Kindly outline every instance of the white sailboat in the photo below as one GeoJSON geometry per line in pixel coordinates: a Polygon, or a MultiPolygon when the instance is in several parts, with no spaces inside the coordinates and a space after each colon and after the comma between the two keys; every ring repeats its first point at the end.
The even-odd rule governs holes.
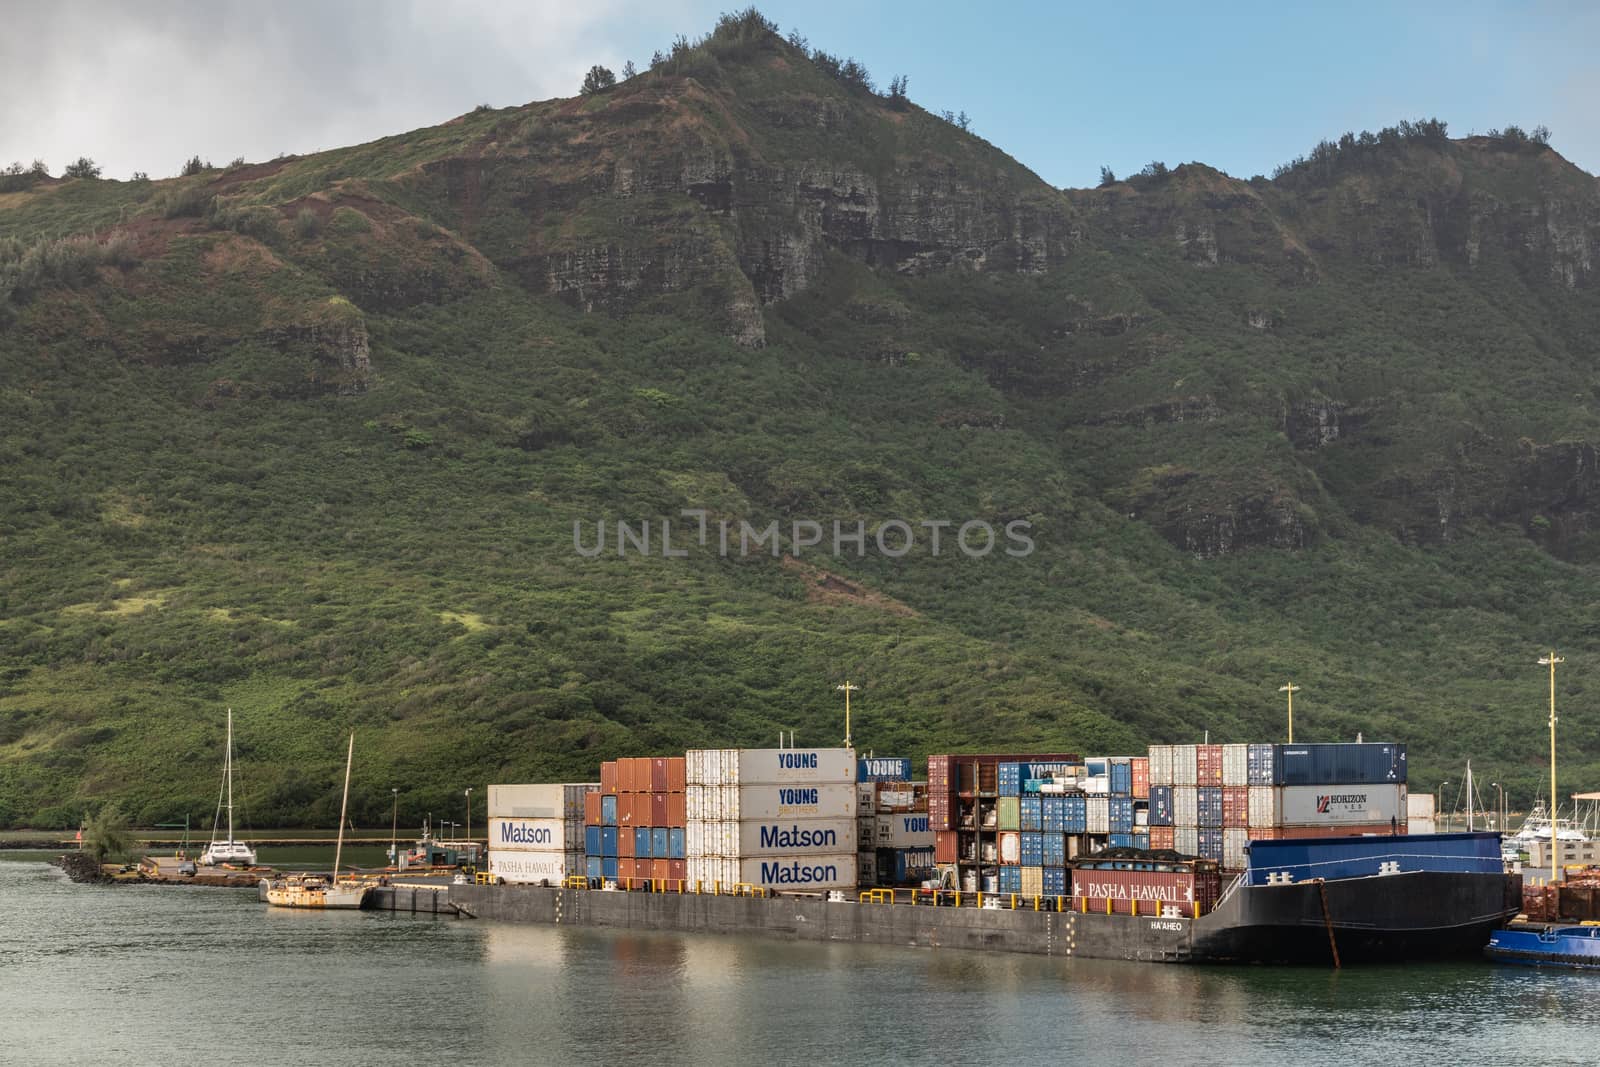
{"type": "Polygon", "coordinates": [[[203,865],[235,864],[245,866],[254,866],[257,858],[256,853],[248,844],[236,840],[234,836],[232,785],[232,723],[230,707],[227,722],[227,739],[222,787],[219,791],[219,803],[217,813],[213,820],[212,840],[198,861],[203,865]],[[218,822],[224,807],[227,813],[227,838],[221,842],[216,839],[218,822]]]}
{"type": "Polygon", "coordinates": [[[347,762],[334,867],[331,878],[308,874],[289,875],[263,882],[263,894],[268,904],[275,907],[317,909],[358,909],[362,907],[371,887],[369,883],[353,881],[339,882],[339,874],[342,858],[342,840],[346,819],[354,736],[352,732],[347,752],[347,762]]]}

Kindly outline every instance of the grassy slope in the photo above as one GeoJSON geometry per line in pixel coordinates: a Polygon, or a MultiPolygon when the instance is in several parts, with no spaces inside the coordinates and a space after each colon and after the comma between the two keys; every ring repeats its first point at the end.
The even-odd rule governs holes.
{"type": "MultiPolygon", "coordinates": [[[[452,809],[463,785],[516,778],[590,776],[600,758],[701,744],[762,743],[788,727],[819,743],[838,736],[835,680],[865,680],[856,737],[886,753],[1001,744],[1127,751],[1152,740],[1262,738],[1281,728],[1277,684],[1302,683],[1300,737],[1386,736],[1412,741],[1418,782],[1455,774],[1464,757],[1528,797],[1539,777],[1542,680],[1531,659],[1551,639],[1570,649],[1564,742],[1593,775],[1600,737],[1581,710],[1597,572],[1547,556],[1514,529],[1482,524],[1450,545],[1408,548],[1394,539],[1370,487],[1430,460],[1465,425],[1544,440],[1592,434],[1586,403],[1543,404],[1543,382],[1584,387],[1593,373],[1594,298],[1533,287],[1512,269],[1370,269],[1329,254],[1316,286],[1283,286],[1274,268],[1239,263],[1201,272],[1175,259],[1169,240],[1101,234],[1049,275],[900,277],[833,256],[811,291],[767,310],[768,348],[745,351],[708,329],[690,296],[624,317],[580,315],[485,262],[516,255],[518,225],[492,183],[469,211],[444,158],[564,158],[551,129],[604,102],[535,104],[244,173],[159,183],[67,182],[0,200],[0,233],[32,237],[137,220],[145,262],[80,290],[51,289],[20,305],[0,348],[0,823],[74,823],[81,807],[119,796],[146,822],[211,810],[225,705],[236,711],[246,810],[254,822],[332,821],[340,732],[360,730],[355,793],[363,818],[380,818],[389,785],[402,784],[411,814],[452,809]],[[829,596],[816,573],[766,560],[579,558],[572,549],[573,520],[653,518],[697,505],[736,519],[1031,518],[1040,551],[1027,559],[811,559],[888,601],[829,596]],[[1151,469],[1180,464],[1205,473],[1208,492],[1284,486],[1312,512],[1321,537],[1311,548],[1193,560],[1125,513],[1128,496],[1151,469]],[[309,358],[262,340],[274,325],[314,322],[341,292],[360,305],[373,344],[374,388],[358,397],[297,392],[309,358]],[[1276,408],[1294,390],[1383,401],[1386,440],[1297,455],[1277,428],[1276,408]],[[277,230],[253,239],[162,216],[159,198],[178,185],[205,185],[245,203],[283,206],[277,230]],[[1216,423],[1108,427],[1096,416],[1197,393],[1218,398],[1216,423]],[[1120,336],[1061,332],[1063,319],[1122,313],[1139,323],[1120,336]],[[298,236],[291,220],[307,204],[328,216],[316,237],[298,236]],[[1266,300],[1282,324],[1263,334],[1242,320],[1266,300]],[[216,399],[215,381],[244,382],[243,397],[216,399]]],[[[929,117],[845,102],[846,136],[765,127],[757,90],[834,98],[839,91],[804,65],[781,71],[727,63],[715,98],[693,97],[694,136],[783,159],[831,153],[869,171],[906,156],[1025,171],[929,117]]],[[[626,224],[599,201],[561,224],[607,234],[626,224]]],[[[645,127],[666,153],[681,135],[645,127]]]]}

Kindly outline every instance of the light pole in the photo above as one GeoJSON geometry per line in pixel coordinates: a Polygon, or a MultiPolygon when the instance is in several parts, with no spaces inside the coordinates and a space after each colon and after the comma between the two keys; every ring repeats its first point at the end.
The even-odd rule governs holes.
{"type": "Polygon", "coordinates": [[[392,814],[392,825],[390,859],[391,863],[397,863],[397,809],[398,787],[391,787],[393,801],[392,814]]]}
{"type": "MultiPolygon", "coordinates": [[[[1436,819],[1442,824],[1446,822],[1442,804],[1444,791],[1450,783],[1446,780],[1440,783],[1436,805],[1436,819]]],[[[1446,824],[1443,832],[1448,832],[1448,827],[1446,824]]]]}
{"type": "Polygon", "coordinates": [[[1556,735],[1555,731],[1557,720],[1555,709],[1555,666],[1565,661],[1551,650],[1547,656],[1541,658],[1538,663],[1549,667],[1549,710],[1551,795],[1550,823],[1551,835],[1551,884],[1555,885],[1557,878],[1558,848],[1556,758],[1556,735]]]}
{"type": "Polygon", "coordinates": [[[1502,786],[1497,782],[1492,782],[1491,785],[1497,790],[1496,827],[1503,835],[1505,829],[1504,802],[1504,794],[1502,786]]]}
{"type": "Polygon", "coordinates": [[[470,844],[471,838],[471,833],[470,829],[471,821],[471,807],[470,800],[472,787],[467,787],[465,791],[466,799],[466,839],[470,844]]]}
{"type": "Polygon", "coordinates": [[[850,694],[855,691],[859,691],[860,687],[846,680],[844,683],[835,687],[836,691],[842,691],[845,695],[845,703],[846,725],[844,743],[844,747],[849,748],[853,747],[850,706],[850,694]]]}
{"type": "Polygon", "coordinates": [[[1291,682],[1279,688],[1279,692],[1287,693],[1288,711],[1288,742],[1292,745],[1294,736],[1293,723],[1293,696],[1295,692],[1300,691],[1300,687],[1291,682]]]}

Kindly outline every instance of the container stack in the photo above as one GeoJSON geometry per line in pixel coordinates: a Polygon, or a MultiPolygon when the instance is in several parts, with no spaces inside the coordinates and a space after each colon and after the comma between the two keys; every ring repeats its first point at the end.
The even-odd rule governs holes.
{"type": "Polygon", "coordinates": [[[490,874],[508,882],[559,884],[568,876],[585,874],[585,822],[586,798],[599,792],[599,783],[576,784],[547,784],[489,785],[488,790],[489,841],[488,862],[490,874]]]}
{"type": "Polygon", "coordinates": [[[686,838],[687,816],[685,758],[676,756],[628,757],[601,764],[600,792],[585,801],[585,873],[591,882],[614,881],[625,887],[639,888],[651,882],[676,883],[686,878],[686,838]]]}
{"type": "Polygon", "coordinates": [[[855,887],[858,883],[857,764],[853,749],[792,749],[733,749],[691,750],[686,754],[687,811],[686,878],[707,888],[740,884],[784,890],[818,890],[855,887]]]}
{"type": "Polygon", "coordinates": [[[1247,866],[1249,840],[1406,833],[1406,754],[1404,745],[1344,743],[1303,745],[1160,745],[1150,747],[1150,847],[1215,860],[1227,871],[1247,866]]]}
{"type": "Polygon", "coordinates": [[[858,761],[857,778],[858,871],[861,885],[898,886],[917,885],[931,875],[934,867],[934,835],[929,822],[928,783],[911,780],[911,761],[907,759],[866,758],[858,761]]]}
{"type": "Polygon", "coordinates": [[[1077,754],[957,755],[930,756],[928,792],[929,827],[934,831],[935,860],[946,884],[967,891],[1028,893],[1034,895],[1065,895],[1066,861],[1086,847],[1088,814],[1085,793],[1086,769],[1077,754]]]}

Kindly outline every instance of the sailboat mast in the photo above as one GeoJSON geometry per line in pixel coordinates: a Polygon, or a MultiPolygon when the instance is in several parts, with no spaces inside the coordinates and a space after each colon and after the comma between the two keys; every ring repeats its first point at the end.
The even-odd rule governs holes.
{"type": "Polygon", "coordinates": [[[231,707],[227,714],[227,743],[225,757],[225,770],[227,795],[228,839],[230,843],[235,840],[234,831],[231,768],[232,737],[231,726],[231,707]]]}
{"type": "Polygon", "coordinates": [[[1467,832],[1474,832],[1474,815],[1473,811],[1475,798],[1471,763],[1470,758],[1467,762],[1466,773],[1467,809],[1467,832]]]}
{"type": "Polygon", "coordinates": [[[354,732],[351,733],[347,753],[347,762],[341,811],[332,883],[337,886],[342,854],[342,841],[347,809],[351,764],[353,757],[353,748],[354,732]]]}

